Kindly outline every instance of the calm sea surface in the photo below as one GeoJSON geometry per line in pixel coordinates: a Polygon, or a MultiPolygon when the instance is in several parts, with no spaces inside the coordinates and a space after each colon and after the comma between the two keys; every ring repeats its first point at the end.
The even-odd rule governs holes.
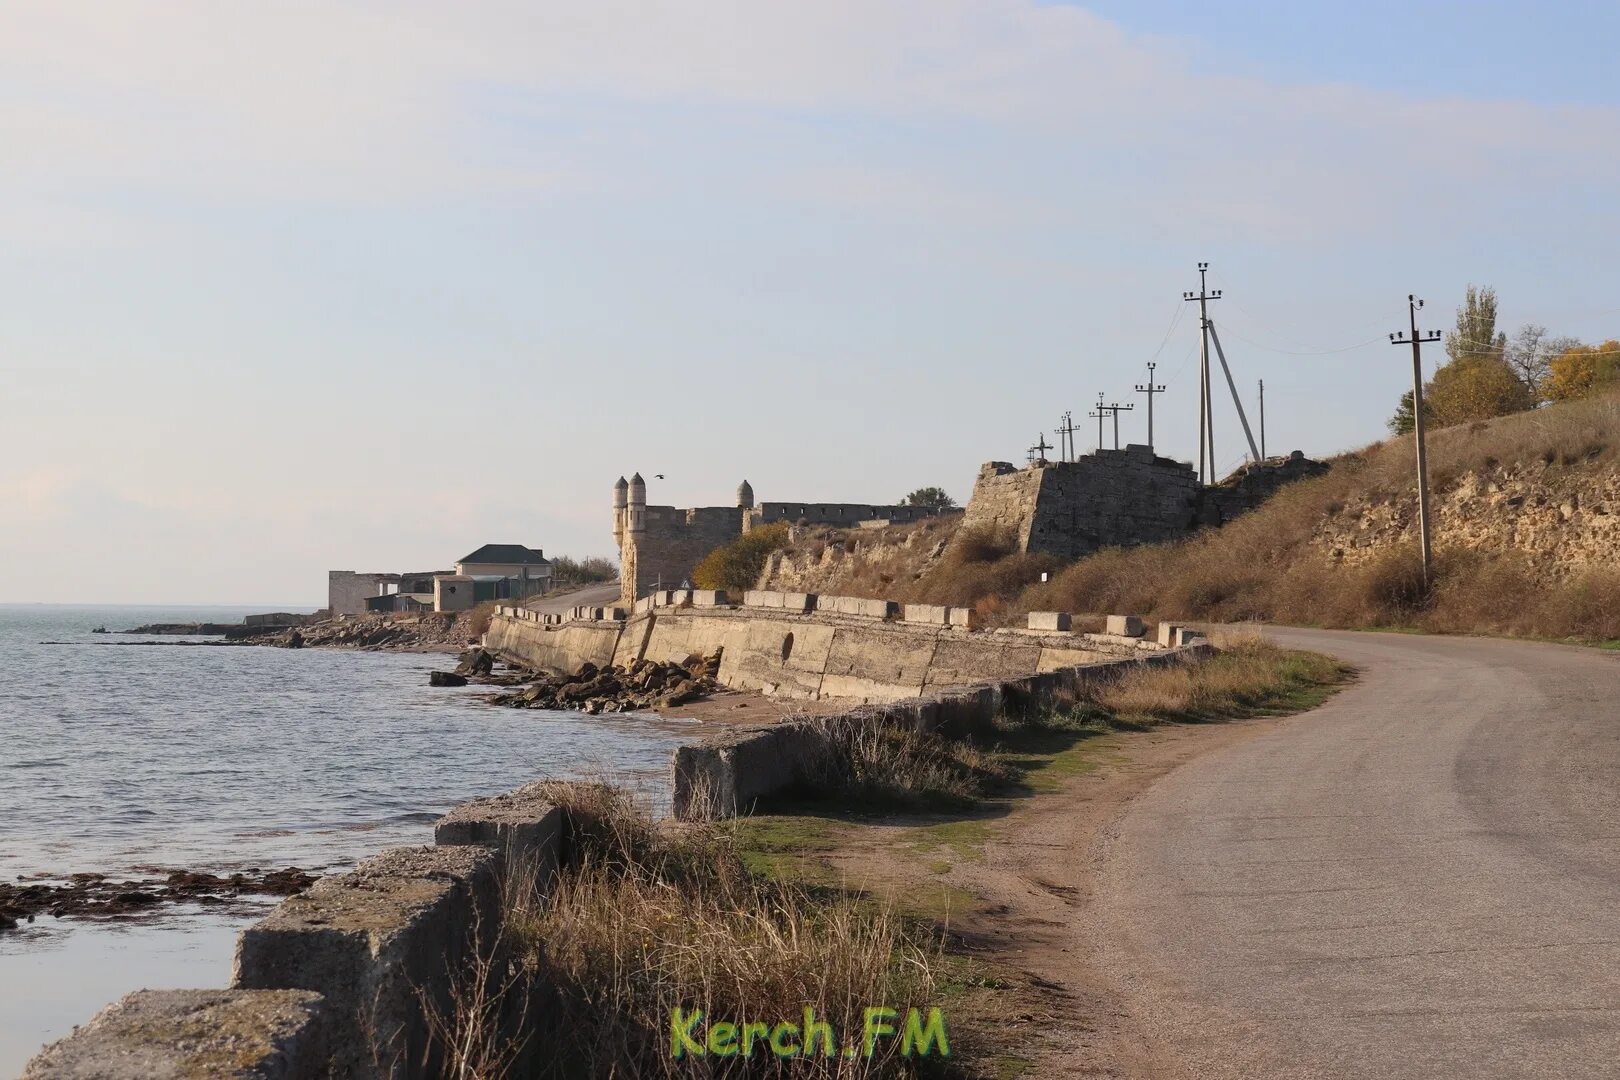
{"type": "MultiPolygon", "coordinates": [[[[115,630],[150,622],[235,621],[248,609],[0,606],[0,874],[141,873],[143,867],[219,870],[297,866],[318,871],[342,868],[388,845],[431,842],[431,820],[459,800],[509,789],[536,777],[605,772],[640,782],[655,800],[666,799],[668,755],[686,737],[680,725],[658,721],[491,708],[478,699],[479,690],[428,688],[427,672],[454,664],[449,656],[239,647],[113,644],[144,639],[89,633],[96,625],[115,630]]],[[[0,1076],[14,1076],[33,1052],[129,989],[226,985],[236,929],[255,916],[179,909],[154,921],[100,923],[42,918],[20,931],[0,934],[0,1076]]]]}

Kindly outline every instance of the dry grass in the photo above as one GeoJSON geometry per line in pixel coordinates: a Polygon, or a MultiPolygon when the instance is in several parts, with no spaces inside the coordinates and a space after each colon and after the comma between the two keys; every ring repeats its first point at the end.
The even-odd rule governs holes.
{"type": "Polygon", "coordinates": [[[970,805],[1012,780],[1012,772],[994,753],[967,740],[948,738],[891,724],[862,725],[835,721],[819,721],[831,745],[815,788],[823,796],[851,805],[909,808],[934,808],[970,805]]]}
{"type": "MultiPolygon", "coordinates": [[[[1521,556],[1439,548],[1433,587],[1423,588],[1415,546],[1391,549],[1359,567],[1336,565],[1310,543],[1318,526],[1357,501],[1415,500],[1412,440],[1401,438],[1339,457],[1327,475],[1288,486],[1256,511],[1220,528],[1177,543],[1105,551],[1069,565],[1049,583],[1031,585],[1016,596],[997,591],[995,598],[1005,611],[1136,612],[1155,619],[1258,620],[1336,627],[1410,626],[1438,632],[1472,632],[1605,641],[1620,635],[1620,571],[1594,570],[1549,583],[1521,556]]],[[[1549,484],[1572,478],[1587,470],[1612,468],[1620,442],[1620,397],[1610,395],[1439,431],[1431,441],[1431,467],[1437,491],[1463,477],[1510,463],[1545,463],[1549,484]]]]}
{"type": "Polygon", "coordinates": [[[1092,700],[1109,713],[1114,722],[1139,725],[1159,722],[1222,719],[1297,707],[1311,703],[1315,695],[1344,679],[1348,670],[1334,660],[1320,654],[1283,649],[1256,636],[1226,641],[1216,656],[1207,662],[1138,670],[1093,691],[1092,700]]]}
{"type": "Polygon", "coordinates": [[[859,1035],[867,1005],[926,1006],[934,989],[938,943],[911,928],[891,909],[839,891],[811,891],[758,878],[745,869],[728,828],[717,826],[658,827],[629,797],[596,784],[557,794],[568,808],[574,838],[571,866],[546,904],[511,917],[515,933],[543,963],[559,997],[541,1018],[537,1035],[548,1047],[545,1076],[632,1076],[757,1075],[831,1076],[912,1075],[915,1063],[898,1058],[898,1039],[881,1045],[876,1057],[777,1058],[760,1042],[750,1059],[675,1059],[671,1056],[671,1011],[700,1009],[709,1022],[801,1022],[807,1007],[832,1024],[841,1048],[849,1035],[859,1035]]]}
{"type": "MultiPolygon", "coordinates": [[[[1254,513],[1177,543],[1108,550],[1066,565],[1053,557],[1016,553],[1008,536],[957,534],[939,559],[926,559],[933,546],[919,546],[879,567],[847,566],[828,591],[975,608],[990,626],[1014,623],[1031,610],[1064,610],[1079,613],[1131,612],[1158,619],[1259,620],[1336,627],[1410,626],[1438,632],[1474,632],[1588,640],[1620,639],[1620,570],[1591,570],[1549,584],[1522,557],[1438,548],[1436,582],[1423,588],[1414,549],[1393,549],[1360,566],[1338,566],[1311,543],[1317,527],[1353,506],[1366,502],[1415,500],[1414,448],[1405,436],[1339,456],[1325,475],[1288,486],[1254,513]],[[1040,583],[1040,573],[1053,572],[1052,581],[1040,583]]],[[[1467,475],[1510,465],[1545,467],[1541,478],[1551,486],[1576,481],[1591,471],[1612,469],[1620,454],[1620,393],[1611,393],[1431,433],[1429,466],[1437,493],[1467,475]]],[[[930,523],[939,539],[950,538],[955,521],[930,523]]]]}

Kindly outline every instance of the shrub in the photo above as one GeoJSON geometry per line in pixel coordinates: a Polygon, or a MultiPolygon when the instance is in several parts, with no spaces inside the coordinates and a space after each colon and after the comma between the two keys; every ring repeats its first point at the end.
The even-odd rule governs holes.
{"type": "Polygon", "coordinates": [[[730,543],[714,550],[700,562],[694,571],[693,582],[697,588],[724,590],[737,593],[756,588],[765,569],[770,554],[786,546],[788,542],[788,526],[780,522],[753,528],[730,543]]]}
{"type": "Polygon", "coordinates": [[[587,584],[611,581],[618,577],[618,568],[614,560],[599,555],[577,559],[564,555],[551,557],[553,585],[560,586],[587,584]]]}

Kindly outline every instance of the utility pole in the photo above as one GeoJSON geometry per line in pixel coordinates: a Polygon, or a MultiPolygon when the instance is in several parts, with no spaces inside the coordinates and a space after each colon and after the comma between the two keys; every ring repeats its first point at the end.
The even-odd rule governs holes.
{"type": "Polygon", "coordinates": [[[1184,301],[1198,300],[1200,307],[1200,357],[1199,478],[1201,484],[1212,481],[1215,467],[1209,363],[1209,324],[1207,301],[1221,298],[1221,290],[1210,292],[1206,289],[1207,262],[1199,262],[1200,286],[1198,293],[1184,292],[1184,301]]]}
{"type": "Polygon", "coordinates": [[[1166,386],[1154,384],[1154,372],[1157,365],[1151,361],[1147,364],[1148,375],[1146,384],[1135,384],[1135,391],[1147,394],[1147,443],[1151,449],[1154,445],[1153,400],[1154,395],[1166,391],[1166,386]]]}
{"type": "MultiPolygon", "coordinates": [[[[1216,328],[1212,320],[1208,320],[1208,333],[1212,341],[1240,421],[1248,445],[1251,459],[1259,460],[1260,453],[1250,429],[1246,414],[1239,396],[1216,328]]],[[[1213,481],[1214,464],[1213,447],[1211,447],[1211,469],[1213,481]]]]}
{"type": "Polygon", "coordinates": [[[1107,415],[1107,408],[1104,404],[1104,394],[1099,392],[1098,401],[1093,412],[1089,413],[1088,416],[1096,418],[1099,426],[1098,433],[1097,450],[1103,449],[1104,436],[1103,431],[1104,420],[1107,415]]]}
{"type": "Polygon", "coordinates": [[[1442,335],[1439,331],[1419,332],[1416,322],[1416,312],[1424,302],[1409,294],[1409,333],[1391,333],[1390,338],[1391,344],[1402,345],[1410,344],[1413,363],[1413,403],[1419,509],[1420,538],[1422,565],[1422,579],[1426,589],[1431,583],[1432,562],[1426,453],[1421,344],[1441,341],[1442,335]]]}
{"type": "Polygon", "coordinates": [[[1258,382],[1259,388],[1259,416],[1260,438],[1260,448],[1262,460],[1266,458],[1265,415],[1264,382],[1261,378],[1258,382]]]}
{"type": "Polygon", "coordinates": [[[1119,440],[1119,423],[1118,416],[1121,411],[1133,411],[1135,405],[1122,405],[1115,403],[1103,405],[1100,401],[1098,406],[1099,414],[1099,449],[1101,449],[1101,414],[1106,413],[1112,416],[1114,432],[1114,450],[1120,449],[1119,440]]]}
{"type": "Polygon", "coordinates": [[[1075,460],[1075,448],[1073,436],[1076,429],[1073,423],[1071,411],[1065,411],[1060,418],[1062,422],[1060,427],[1056,429],[1056,433],[1060,435],[1060,441],[1062,460],[1066,462],[1075,460]]]}
{"type": "Polygon", "coordinates": [[[1046,450],[1055,448],[1044,442],[1044,432],[1039,437],[1037,444],[1031,447],[1029,451],[1032,457],[1032,461],[1042,464],[1047,464],[1047,459],[1045,453],[1046,450]]]}

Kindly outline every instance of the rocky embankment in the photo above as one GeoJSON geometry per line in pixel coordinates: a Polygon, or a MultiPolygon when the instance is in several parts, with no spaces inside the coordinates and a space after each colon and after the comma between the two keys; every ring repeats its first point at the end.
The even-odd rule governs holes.
{"type": "Polygon", "coordinates": [[[693,657],[682,663],[640,660],[626,667],[612,666],[602,669],[588,662],[571,675],[520,674],[515,676],[493,674],[491,654],[480,649],[466,655],[455,673],[433,673],[433,685],[463,685],[473,682],[513,685],[527,683],[523,688],[493,695],[490,700],[497,705],[518,708],[580,711],[592,715],[669,708],[703,699],[720,689],[715,677],[719,669],[720,653],[707,658],[693,657]]]}
{"type": "Polygon", "coordinates": [[[177,903],[224,904],[245,895],[287,896],[304,890],[316,877],[295,867],[271,871],[248,871],[224,876],[181,870],[170,871],[163,879],[114,880],[103,874],[73,874],[64,881],[0,883],[0,933],[15,929],[45,913],[53,917],[126,917],[155,914],[163,905],[177,903]]]}
{"type": "Polygon", "coordinates": [[[252,643],[290,648],[312,647],[404,651],[453,651],[463,648],[481,637],[466,614],[436,613],[402,617],[396,616],[358,617],[330,620],[281,631],[277,634],[260,636],[252,643]]]}
{"type": "MultiPolygon", "coordinates": [[[[241,624],[181,623],[150,624],[119,632],[128,635],[165,636],[210,636],[224,639],[219,641],[162,643],[169,644],[252,645],[291,648],[319,647],[379,651],[457,651],[478,640],[482,632],[473,612],[435,613],[413,616],[383,615],[330,619],[293,626],[246,626],[241,624]]],[[[120,644],[157,644],[152,642],[108,642],[120,644]]]]}

